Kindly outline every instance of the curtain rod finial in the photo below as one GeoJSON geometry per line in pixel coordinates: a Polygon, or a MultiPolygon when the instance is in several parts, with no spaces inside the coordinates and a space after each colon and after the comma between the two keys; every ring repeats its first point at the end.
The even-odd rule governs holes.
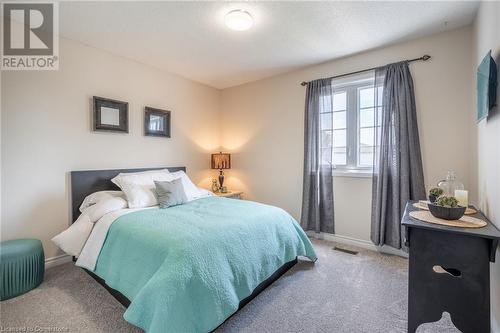
{"type": "Polygon", "coordinates": [[[302,85],[300,86],[306,86],[307,84],[307,82],[306,81],[302,81],[300,84],[302,85]]]}
{"type": "Polygon", "coordinates": [[[426,61],[430,59],[432,57],[428,55],[424,55],[422,58],[423,61],[426,61]]]}

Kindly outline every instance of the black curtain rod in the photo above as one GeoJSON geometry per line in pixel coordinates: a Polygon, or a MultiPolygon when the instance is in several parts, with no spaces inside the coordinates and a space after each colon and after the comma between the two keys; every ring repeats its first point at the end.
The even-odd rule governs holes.
{"type": "MultiPolygon", "coordinates": [[[[329,78],[329,79],[333,79],[351,75],[365,72],[374,70],[380,67],[379,65],[379,67],[375,67],[367,69],[357,71],[343,74],[330,77],[329,78]]],[[[410,63],[412,62],[419,61],[426,61],[430,59],[432,57],[428,55],[424,55],[424,56],[417,58],[411,59],[406,61],[410,63]]],[[[309,81],[303,81],[300,83],[302,86],[306,86],[308,82],[309,81]]]]}

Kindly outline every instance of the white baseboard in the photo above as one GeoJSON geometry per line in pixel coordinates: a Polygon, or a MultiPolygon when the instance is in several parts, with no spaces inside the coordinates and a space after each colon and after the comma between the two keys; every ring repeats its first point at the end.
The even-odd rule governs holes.
{"type": "Polygon", "coordinates": [[[48,258],[45,259],[45,269],[46,269],[57,266],[62,264],[67,263],[72,261],[72,257],[68,255],[65,254],[54,257],[48,258]]]}
{"type": "Polygon", "coordinates": [[[309,231],[305,233],[311,237],[325,240],[343,244],[355,246],[372,251],[395,255],[403,257],[408,258],[408,254],[401,250],[395,249],[391,247],[387,246],[382,246],[382,247],[374,245],[371,241],[363,240],[340,235],[336,234],[324,233],[317,233],[313,231],[309,231]]]}

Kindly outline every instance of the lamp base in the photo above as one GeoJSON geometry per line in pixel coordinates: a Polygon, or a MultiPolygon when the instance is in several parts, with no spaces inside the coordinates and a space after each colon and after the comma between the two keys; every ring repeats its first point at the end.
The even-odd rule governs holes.
{"type": "Polygon", "coordinates": [[[224,181],[224,176],[223,171],[224,170],[220,169],[220,173],[218,178],[219,182],[219,188],[221,189],[223,185],[224,181]]]}

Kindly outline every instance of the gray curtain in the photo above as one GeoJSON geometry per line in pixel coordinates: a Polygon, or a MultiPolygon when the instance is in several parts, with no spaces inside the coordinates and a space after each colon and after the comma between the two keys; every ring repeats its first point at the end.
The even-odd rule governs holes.
{"type": "Polygon", "coordinates": [[[313,230],[316,232],[334,233],[333,181],[332,174],[332,149],[328,149],[323,155],[323,160],[321,160],[322,155],[320,150],[321,146],[321,112],[327,112],[332,110],[333,106],[333,88],[331,79],[320,79],[308,83],[306,92],[305,113],[305,126],[304,137],[305,141],[304,156],[303,193],[301,224],[304,230],[313,230]]]}
{"type": "MultiPolygon", "coordinates": [[[[375,71],[375,87],[383,87],[382,97],[382,107],[377,110],[382,114],[376,116],[377,125],[380,126],[376,132],[376,144],[374,159],[372,197],[372,215],[371,240],[377,245],[388,245],[398,249],[403,248],[402,239],[402,230],[400,222],[407,200],[425,199],[425,193],[422,164],[417,122],[413,82],[407,61],[384,66],[375,71]]],[[[381,97],[376,93],[376,99],[381,97]]]]}

